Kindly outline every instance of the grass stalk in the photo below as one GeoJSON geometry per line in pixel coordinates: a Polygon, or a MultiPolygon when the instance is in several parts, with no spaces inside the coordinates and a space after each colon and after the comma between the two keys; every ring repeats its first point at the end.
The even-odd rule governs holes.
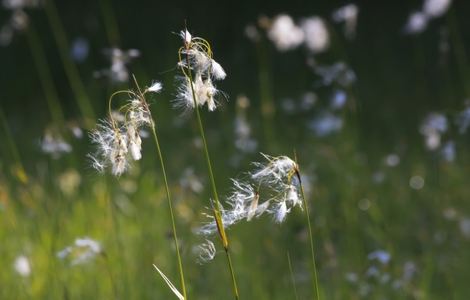
{"type": "Polygon", "coordinates": [[[272,130],[273,126],[272,125],[273,119],[275,112],[275,106],[273,100],[269,68],[269,61],[266,47],[263,40],[261,40],[256,42],[256,48],[258,67],[259,94],[261,103],[260,107],[262,120],[263,130],[265,141],[270,146],[274,139],[272,130]]]}
{"type": "MultiPolygon", "coordinates": [[[[227,235],[226,235],[220,212],[220,207],[221,207],[218,195],[214,176],[213,174],[212,165],[209,153],[203,125],[202,120],[197,102],[192,75],[189,71],[187,75],[190,82],[191,90],[193,99],[194,107],[195,108],[200,135],[203,142],[204,154],[209,174],[212,190],[214,200],[213,211],[214,217],[216,222],[219,235],[226,255],[228,267],[229,267],[231,278],[233,291],[235,299],[239,300],[239,296],[237,284],[229,247],[229,243],[227,235]]],[[[187,65],[190,66],[189,55],[186,55],[187,65]]]]}
{"type": "Polygon", "coordinates": [[[116,19],[113,13],[112,5],[110,0],[101,0],[103,1],[99,1],[99,3],[101,11],[103,17],[103,21],[106,33],[106,34],[111,45],[115,46],[119,44],[120,38],[118,24],[116,19]]]}
{"type": "Polygon", "coordinates": [[[172,225],[173,237],[177,255],[178,265],[181,287],[184,299],[187,299],[187,295],[185,283],[183,267],[177,235],[174,215],[170,193],[170,189],[169,189],[165,166],[164,162],[156,129],[155,121],[152,119],[151,129],[153,137],[156,147],[157,154],[159,158],[163,176],[166,194],[168,202],[172,225]]]}
{"type": "Polygon", "coordinates": [[[287,252],[287,257],[289,270],[292,284],[294,292],[295,298],[297,300],[299,299],[298,296],[297,290],[295,282],[295,278],[294,277],[292,265],[291,261],[290,254],[291,253],[287,252]]]}
{"type": "Polygon", "coordinates": [[[158,136],[156,127],[156,123],[152,115],[149,107],[145,99],[145,92],[142,92],[138,84],[136,77],[132,75],[142,102],[142,104],[148,112],[151,117],[151,123],[150,125],[154,142],[155,142],[157,155],[159,159],[163,177],[164,181],[165,190],[167,198],[171,219],[172,225],[172,229],[173,237],[177,255],[178,267],[180,278],[181,290],[182,290],[184,299],[187,299],[187,294],[184,276],[183,266],[177,234],[176,225],[170,191],[167,176],[166,170],[158,136]]]}
{"type": "Polygon", "coordinates": [[[302,200],[306,211],[305,210],[306,215],[308,228],[310,248],[311,252],[312,263],[313,273],[312,283],[314,287],[314,294],[316,295],[316,299],[319,300],[321,299],[320,296],[318,281],[317,271],[314,248],[312,228],[311,223],[309,209],[306,199],[303,186],[302,183],[300,174],[298,170],[296,170],[296,175],[298,179],[299,183],[302,200]]]}
{"type": "Polygon", "coordinates": [[[73,93],[82,115],[85,119],[85,124],[90,125],[91,120],[95,120],[95,116],[91,102],[87,94],[83,83],[79,75],[78,69],[69,56],[69,47],[64,28],[60,20],[58,12],[53,0],[46,2],[45,8],[52,32],[57,44],[60,58],[73,93]]]}
{"type": "Polygon", "coordinates": [[[54,85],[52,77],[51,72],[48,66],[46,56],[43,49],[42,44],[36,31],[34,26],[30,26],[27,31],[27,37],[34,63],[38,73],[40,82],[45,94],[52,120],[59,126],[63,125],[65,121],[64,115],[59,99],[57,91],[54,85]]]}
{"type": "Polygon", "coordinates": [[[13,139],[11,131],[4,113],[2,108],[0,105],[0,118],[3,124],[4,129],[6,138],[6,142],[10,151],[14,161],[16,164],[15,172],[14,176],[23,183],[28,183],[28,177],[24,168],[18,148],[14,140],[13,139]]]}

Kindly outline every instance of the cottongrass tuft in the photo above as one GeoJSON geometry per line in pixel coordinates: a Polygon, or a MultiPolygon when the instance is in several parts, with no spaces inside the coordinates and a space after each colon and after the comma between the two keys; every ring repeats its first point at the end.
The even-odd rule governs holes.
{"type": "Polygon", "coordinates": [[[173,105],[186,111],[190,111],[194,109],[195,105],[202,106],[207,105],[209,111],[214,111],[218,104],[215,98],[219,95],[226,95],[217,89],[213,82],[215,80],[222,80],[226,78],[226,73],[220,64],[213,59],[213,54],[209,43],[205,40],[199,37],[192,37],[186,29],[185,31],[181,31],[180,36],[184,42],[184,46],[180,48],[178,66],[183,73],[183,77],[177,76],[177,95],[173,105]],[[195,100],[193,96],[194,91],[195,100]]]}
{"type": "MultiPolygon", "coordinates": [[[[298,166],[293,160],[286,156],[281,156],[275,157],[264,154],[262,154],[266,161],[262,163],[257,162],[253,163],[255,170],[249,173],[247,180],[232,179],[232,191],[226,198],[227,208],[222,207],[221,211],[221,215],[225,229],[243,220],[249,221],[264,214],[272,215],[273,220],[277,223],[281,223],[285,221],[287,215],[291,212],[292,208],[297,206],[302,208],[302,203],[301,199],[298,166]]],[[[211,220],[199,228],[197,232],[203,235],[211,235],[217,231],[217,224],[212,214],[205,214],[211,220]]]]}
{"type": "Polygon", "coordinates": [[[153,125],[149,106],[145,99],[145,93],[156,93],[162,90],[162,85],[158,82],[154,82],[151,86],[145,89],[144,92],[124,91],[118,91],[111,96],[110,105],[111,106],[112,97],[120,93],[127,93],[129,98],[126,104],[120,107],[119,111],[124,113],[114,114],[111,110],[109,113],[109,118],[104,120],[100,120],[95,130],[90,133],[91,142],[97,145],[97,149],[94,154],[88,154],[92,167],[101,173],[110,166],[113,175],[118,176],[122,175],[130,166],[130,160],[137,161],[141,159],[142,141],[140,134],[142,127],[153,125]]]}

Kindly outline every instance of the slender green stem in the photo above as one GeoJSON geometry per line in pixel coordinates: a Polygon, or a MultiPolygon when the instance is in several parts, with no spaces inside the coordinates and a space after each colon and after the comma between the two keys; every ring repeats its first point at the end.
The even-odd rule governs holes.
{"type": "Polygon", "coordinates": [[[99,3],[101,10],[103,18],[104,25],[108,39],[111,45],[115,45],[119,44],[119,31],[117,22],[115,17],[113,13],[112,5],[110,0],[101,0],[103,1],[99,1],[99,3]]]}
{"type": "Polygon", "coordinates": [[[28,177],[24,168],[18,148],[12,136],[12,134],[6,118],[2,108],[0,106],[0,118],[2,121],[5,133],[7,143],[14,160],[17,165],[17,169],[15,171],[16,173],[14,174],[16,178],[20,180],[22,183],[26,183],[28,181],[28,177]]]}
{"type": "MultiPolygon", "coordinates": [[[[189,79],[190,83],[193,100],[194,107],[196,111],[197,120],[200,133],[203,143],[204,153],[208,169],[215,204],[213,208],[214,217],[217,224],[218,231],[225,251],[228,265],[231,275],[232,284],[234,296],[238,300],[239,296],[237,284],[234,270],[229,249],[229,244],[222,220],[220,212],[220,204],[219,200],[214,176],[213,174],[211,161],[209,153],[203,125],[202,120],[197,102],[196,95],[194,88],[193,79],[190,69],[187,75],[189,79]]],[[[186,56],[187,61],[187,65],[190,66],[189,55],[186,56]]]]}
{"type": "Polygon", "coordinates": [[[232,262],[230,253],[229,252],[229,248],[227,247],[224,248],[225,251],[227,260],[231,275],[233,290],[235,298],[236,299],[238,300],[239,299],[239,295],[238,290],[236,279],[232,262]]]}
{"type": "Polygon", "coordinates": [[[291,260],[289,252],[287,252],[287,257],[289,270],[291,278],[292,284],[294,291],[295,299],[298,299],[298,295],[294,277],[293,270],[291,262],[291,260]]]}
{"type": "Polygon", "coordinates": [[[314,249],[313,238],[312,229],[309,211],[308,205],[301,180],[300,174],[298,171],[296,174],[299,181],[300,189],[303,202],[306,212],[305,211],[306,214],[308,226],[309,237],[311,253],[312,260],[313,276],[313,283],[316,296],[316,300],[320,300],[319,286],[318,284],[317,271],[315,259],[314,249]]]}
{"type": "Polygon", "coordinates": [[[76,65],[71,60],[69,53],[69,48],[65,31],[59,17],[59,15],[53,0],[51,0],[46,2],[45,8],[52,32],[58,46],[59,54],[61,60],[67,77],[73,93],[75,97],[82,115],[86,118],[85,122],[89,124],[89,120],[94,120],[95,118],[93,108],[77,69],[76,65]]]}
{"type": "Polygon", "coordinates": [[[40,82],[44,91],[51,116],[52,120],[60,126],[64,123],[64,114],[61,107],[57,91],[54,85],[50,69],[49,69],[44,51],[40,40],[35,30],[34,26],[30,26],[27,31],[27,35],[28,41],[31,51],[34,63],[38,72],[40,82]]]}
{"type": "MultiPolygon", "coordinates": [[[[220,219],[220,225],[218,224],[218,228],[219,232],[226,255],[227,260],[231,275],[233,290],[235,297],[235,299],[239,299],[239,294],[234,271],[229,250],[228,241],[223,225],[222,221],[220,217],[220,204],[217,191],[210,158],[209,154],[203,126],[202,121],[197,103],[196,102],[195,107],[198,123],[200,134],[203,141],[203,145],[205,157],[209,173],[215,205],[214,208],[214,216],[217,223],[220,219]]],[[[192,78],[190,77],[193,99],[195,99],[195,93],[192,78]]]]}
{"type": "Polygon", "coordinates": [[[105,268],[109,278],[111,286],[112,286],[114,297],[114,299],[118,299],[119,298],[118,295],[117,286],[116,288],[115,280],[110,267],[110,263],[108,257],[106,253],[102,253],[103,261],[104,259],[105,268]]]}
{"type": "Polygon", "coordinates": [[[275,107],[273,103],[273,97],[271,91],[271,83],[269,75],[269,61],[265,45],[263,40],[261,40],[256,42],[256,45],[258,68],[259,94],[261,102],[260,108],[261,112],[262,122],[263,129],[265,142],[269,145],[274,141],[273,136],[272,127],[273,129],[272,123],[275,112],[275,107]]]}
{"type": "Polygon", "coordinates": [[[177,256],[179,272],[180,276],[181,286],[184,298],[187,299],[186,287],[184,277],[183,266],[181,257],[180,252],[176,228],[174,215],[173,211],[171,198],[167,178],[164,162],[159,142],[156,130],[156,126],[154,121],[152,120],[151,128],[153,137],[156,145],[157,152],[160,162],[164,181],[165,187],[170,213],[172,225],[173,235],[177,256]]]}
{"type": "Polygon", "coordinates": [[[455,11],[453,9],[448,17],[448,24],[450,28],[450,38],[452,42],[452,50],[453,48],[455,58],[457,62],[458,70],[464,91],[466,97],[470,96],[469,76],[468,59],[466,52],[464,40],[462,40],[462,36],[460,32],[456,17],[455,11]]]}
{"type": "Polygon", "coordinates": [[[106,205],[108,206],[109,214],[109,221],[113,231],[113,235],[114,241],[116,245],[117,252],[120,257],[118,262],[120,269],[120,273],[123,277],[120,279],[121,285],[121,290],[120,295],[126,298],[126,295],[129,291],[129,283],[126,270],[125,249],[121,236],[120,232],[121,232],[117,213],[115,205],[112,198],[111,184],[108,179],[109,178],[104,178],[105,186],[106,186],[105,195],[106,205]]]}

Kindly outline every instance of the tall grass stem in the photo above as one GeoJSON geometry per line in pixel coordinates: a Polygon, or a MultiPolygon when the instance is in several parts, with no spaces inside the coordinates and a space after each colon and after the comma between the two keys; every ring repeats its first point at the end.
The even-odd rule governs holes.
{"type": "Polygon", "coordinates": [[[71,59],[69,52],[69,47],[65,31],[58,14],[57,8],[55,7],[54,0],[46,1],[45,8],[52,32],[57,44],[60,58],[62,62],[67,78],[82,115],[85,119],[85,124],[91,125],[91,120],[95,120],[95,116],[91,102],[85,90],[84,84],[81,79],[77,68],[71,59]]]}
{"type": "Polygon", "coordinates": [[[183,293],[184,299],[187,299],[187,295],[185,283],[183,267],[177,235],[174,215],[171,198],[170,191],[167,178],[165,166],[164,162],[156,129],[155,121],[152,118],[152,123],[151,128],[154,141],[156,145],[157,154],[159,158],[162,171],[167,199],[171,218],[173,235],[177,256],[179,273],[180,275],[181,288],[183,293]]]}
{"type": "MultiPolygon", "coordinates": [[[[212,165],[209,153],[203,125],[202,120],[197,102],[192,75],[190,70],[188,73],[190,83],[194,106],[196,113],[198,125],[202,141],[203,141],[204,154],[207,165],[214,199],[213,211],[215,220],[217,224],[217,228],[224,248],[231,277],[233,291],[235,299],[239,300],[239,294],[234,270],[229,249],[229,244],[227,235],[226,235],[220,212],[220,204],[219,200],[214,176],[213,174],[212,165]]],[[[187,61],[187,65],[190,66],[189,54],[186,57],[187,61]]]]}

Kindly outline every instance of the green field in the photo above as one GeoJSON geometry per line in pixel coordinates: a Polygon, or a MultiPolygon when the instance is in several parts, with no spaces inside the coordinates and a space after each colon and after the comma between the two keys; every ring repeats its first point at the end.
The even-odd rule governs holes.
{"type": "MultiPolygon", "coordinates": [[[[342,3],[293,3],[291,9],[276,2],[266,7],[256,2],[249,11],[214,3],[184,5],[140,2],[134,5],[109,0],[67,4],[56,1],[19,10],[4,0],[0,25],[11,29],[11,40],[0,30],[0,198],[0,299],[177,299],[153,265],[157,266],[183,294],[174,235],[176,228],[187,299],[234,299],[233,283],[225,249],[229,253],[240,299],[466,299],[470,293],[470,192],[469,179],[470,71],[469,5],[455,1],[440,16],[432,16],[421,33],[410,33],[405,24],[410,13],[422,7],[422,0],[408,4],[360,5],[354,35],[330,16],[342,3]],[[116,135],[107,146],[103,173],[94,169],[89,156],[98,149],[91,136],[101,120],[110,120],[110,134],[126,134],[134,108],[126,105],[130,99],[140,99],[139,110],[149,104],[152,121],[142,121],[137,125],[142,141],[142,159],[134,161],[126,148],[127,169],[114,177],[116,135]],[[286,50],[275,43],[274,24],[279,13],[288,13],[304,33],[298,33],[305,43],[286,50]],[[262,154],[289,157],[297,163],[272,184],[255,178],[262,162],[271,167],[262,154]],[[306,17],[322,16],[328,35],[327,49],[311,50],[307,40],[306,17]],[[240,213],[226,201],[234,192],[233,180],[253,183],[256,195],[240,213]],[[227,236],[223,238],[215,225],[210,236],[197,231],[219,212],[226,226],[231,212],[243,214],[224,230],[227,236]],[[197,69],[200,62],[191,48],[221,63],[228,77],[217,81],[213,61],[197,69]],[[199,247],[208,240],[215,244],[215,256],[208,260],[199,247]],[[185,23],[193,39],[185,44],[179,35],[185,23]],[[164,88],[157,93],[144,92],[158,80],[164,88]],[[271,198],[267,211],[248,211],[271,198]],[[288,203],[285,220],[278,222],[282,201],[288,203]],[[211,78],[219,90],[214,96],[206,90],[211,78]],[[294,189],[298,204],[285,200],[290,189],[294,189]],[[160,151],[153,140],[152,123],[156,129],[160,151]],[[213,174],[211,181],[205,149],[209,155],[213,174]],[[126,91],[114,97],[109,108],[109,97],[116,91],[126,91]],[[211,100],[217,100],[216,110],[208,111],[211,100]],[[168,199],[172,205],[175,224],[173,228],[168,199]],[[166,174],[164,178],[159,153],[163,158],[166,174]],[[208,40],[209,49],[196,36],[208,40]],[[232,10],[241,12],[233,21],[232,10]]],[[[293,28],[286,38],[295,38],[293,28]]]]}

